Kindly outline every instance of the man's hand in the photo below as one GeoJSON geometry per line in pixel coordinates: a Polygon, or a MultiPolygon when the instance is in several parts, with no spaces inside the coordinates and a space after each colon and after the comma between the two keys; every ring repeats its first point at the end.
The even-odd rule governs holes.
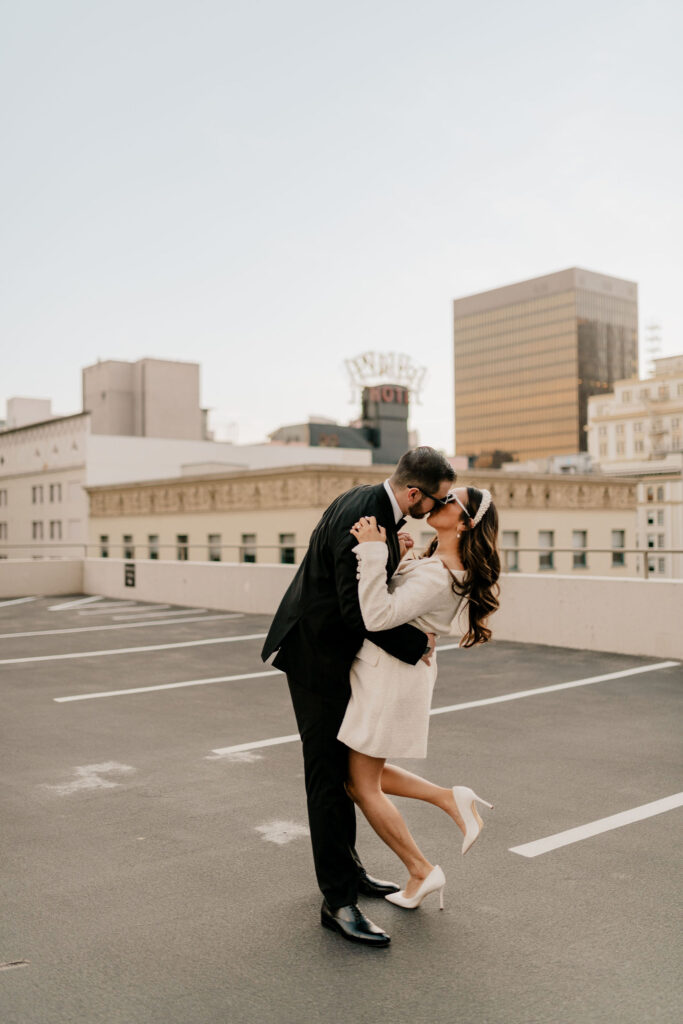
{"type": "Polygon", "coordinates": [[[429,648],[422,657],[421,660],[428,665],[432,664],[431,663],[431,658],[435,648],[435,644],[436,636],[434,633],[426,633],[429,641],[429,648]]]}
{"type": "Polygon", "coordinates": [[[397,537],[399,542],[400,554],[401,560],[414,546],[414,539],[408,531],[399,531],[397,537]]]}
{"type": "Polygon", "coordinates": [[[376,517],[372,516],[366,516],[357,521],[350,530],[359,543],[368,542],[386,542],[386,532],[385,528],[377,525],[376,517]]]}

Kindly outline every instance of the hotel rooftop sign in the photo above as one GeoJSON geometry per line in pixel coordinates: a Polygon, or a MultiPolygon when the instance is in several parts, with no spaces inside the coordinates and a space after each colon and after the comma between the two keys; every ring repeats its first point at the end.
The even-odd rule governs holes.
{"type": "Polygon", "coordinates": [[[356,396],[356,392],[366,386],[384,383],[398,385],[408,388],[414,398],[418,401],[423,386],[427,368],[416,366],[408,355],[399,353],[384,353],[368,351],[354,358],[344,361],[352,390],[352,401],[356,396]]]}

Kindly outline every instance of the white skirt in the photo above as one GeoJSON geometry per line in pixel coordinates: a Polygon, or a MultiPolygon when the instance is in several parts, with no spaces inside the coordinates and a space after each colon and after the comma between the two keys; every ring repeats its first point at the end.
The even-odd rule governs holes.
{"type": "Polygon", "coordinates": [[[437,672],[435,654],[429,667],[422,660],[414,666],[405,663],[388,654],[370,641],[366,639],[352,664],[350,678],[352,694],[337,738],[350,748],[373,757],[425,758],[427,754],[428,733],[432,694],[437,672]]]}

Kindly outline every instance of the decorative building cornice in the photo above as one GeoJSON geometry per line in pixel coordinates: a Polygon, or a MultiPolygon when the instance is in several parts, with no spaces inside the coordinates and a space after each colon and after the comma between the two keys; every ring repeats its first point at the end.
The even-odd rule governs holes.
{"type": "MultiPolygon", "coordinates": [[[[347,467],[318,465],[235,472],[216,475],[94,487],[87,488],[90,500],[90,515],[94,518],[151,515],[292,509],[324,509],[340,494],[356,485],[381,483],[393,471],[391,466],[347,467]]],[[[458,476],[459,486],[471,485],[490,490],[498,509],[636,509],[636,485],[634,481],[603,477],[574,476],[570,479],[553,474],[510,474],[500,471],[481,473],[469,471],[458,476]]]]}

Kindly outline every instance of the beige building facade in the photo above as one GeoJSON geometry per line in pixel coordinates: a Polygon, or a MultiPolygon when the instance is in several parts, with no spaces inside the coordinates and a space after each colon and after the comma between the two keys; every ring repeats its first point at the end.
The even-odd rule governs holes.
{"type": "Polygon", "coordinates": [[[578,268],[574,268],[459,299],[454,302],[455,451],[460,455],[475,456],[481,466],[497,452],[506,452],[516,461],[586,450],[587,401],[590,395],[608,391],[614,381],[638,373],[637,284],[578,268]]]}
{"type": "MultiPolygon", "coordinates": [[[[276,469],[167,480],[144,484],[117,485],[89,488],[90,506],[89,556],[129,559],[220,560],[234,562],[288,563],[300,561],[321,513],[337,495],[358,484],[379,483],[389,475],[392,467],[300,466],[283,471],[276,469]]],[[[458,483],[490,488],[499,510],[503,556],[509,571],[629,576],[636,573],[636,557],[625,550],[634,547],[636,532],[636,492],[635,483],[614,478],[516,475],[514,479],[500,470],[486,473],[458,473],[458,483]]],[[[420,550],[433,535],[426,521],[408,520],[407,525],[420,550]]]]}

